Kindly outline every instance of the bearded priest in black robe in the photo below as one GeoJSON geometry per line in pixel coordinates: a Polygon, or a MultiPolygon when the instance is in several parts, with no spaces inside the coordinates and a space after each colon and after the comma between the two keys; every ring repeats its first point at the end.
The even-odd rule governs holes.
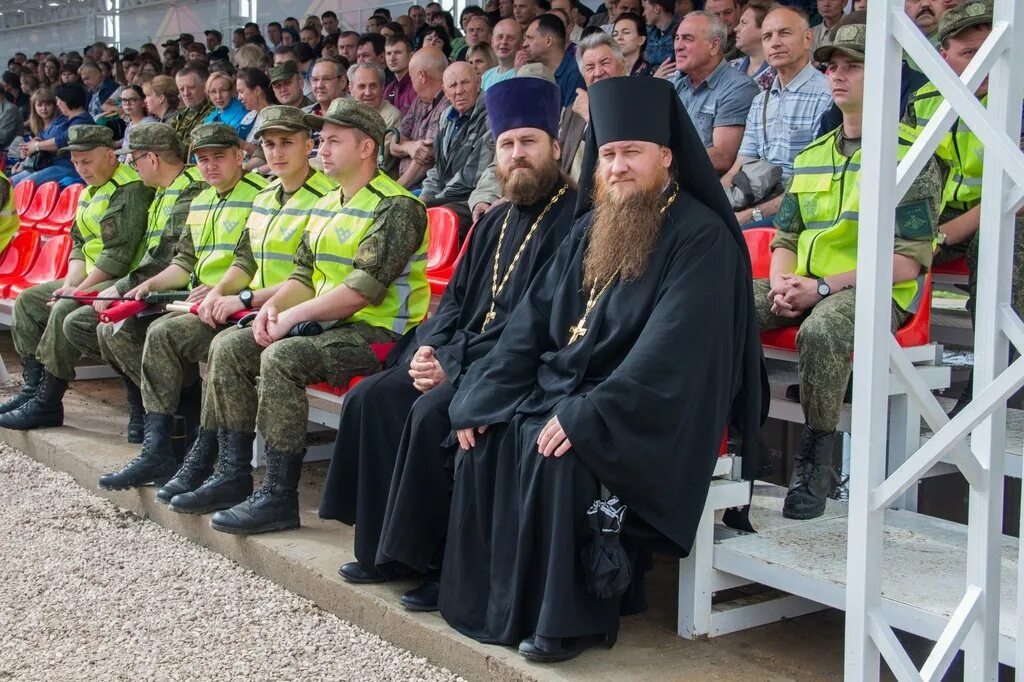
{"type": "Polygon", "coordinates": [[[679,555],[688,554],[701,515],[724,430],[731,424],[743,441],[744,464],[754,466],[766,384],[752,301],[750,261],[740,230],[701,141],[668,82],[659,79],[615,78],[598,82],[589,90],[591,130],[581,178],[579,217],[551,263],[511,315],[495,348],[469,369],[451,403],[450,416],[459,444],[440,594],[440,614],[457,630],[482,642],[515,645],[527,659],[542,662],[566,661],[593,644],[615,642],[623,597],[593,595],[581,552],[593,539],[585,515],[593,503],[614,494],[626,506],[625,523],[652,529],[679,555]]]}
{"type": "Polygon", "coordinates": [[[394,368],[367,378],[346,395],[333,456],[320,509],[320,516],[355,526],[355,561],[342,566],[339,572],[347,581],[361,583],[381,582],[396,576],[396,560],[428,576],[426,584],[403,597],[403,604],[417,610],[436,610],[440,562],[449,506],[454,445],[442,445],[452,432],[447,407],[467,368],[492,348],[504,327],[510,310],[521,300],[536,273],[550,259],[570,228],[577,195],[574,183],[560,172],[557,136],[560,102],[558,87],[543,79],[523,77],[497,84],[486,93],[491,133],[495,138],[497,169],[506,202],[496,206],[479,221],[435,313],[406,338],[408,348],[394,368]],[[378,566],[378,544],[391,488],[389,552],[393,553],[378,566]]]}

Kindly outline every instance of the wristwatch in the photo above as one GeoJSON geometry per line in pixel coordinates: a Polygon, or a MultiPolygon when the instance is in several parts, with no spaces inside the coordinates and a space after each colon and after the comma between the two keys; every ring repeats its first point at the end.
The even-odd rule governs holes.
{"type": "Polygon", "coordinates": [[[760,221],[764,219],[764,216],[761,210],[757,207],[753,207],[751,210],[752,220],[755,221],[760,221]]]}
{"type": "Polygon", "coordinates": [[[253,299],[254,295],[252,290],[249,288],[245,288],[238,295],[240,300],[246,309],[253,309],[253,299]]]}
{"type": "Polygon", "coordinates": [[[945,245],[947,240],[947,235],[940,229],[938,229],[935,239],[935,243],[940,246],[945,245]]]}
{"type": "Polygon", "coordinates": [[[831,288],[824,278],[817,278],[817,291],[822,298],[824,298],[828,296],[832,293],[831,288]]]}

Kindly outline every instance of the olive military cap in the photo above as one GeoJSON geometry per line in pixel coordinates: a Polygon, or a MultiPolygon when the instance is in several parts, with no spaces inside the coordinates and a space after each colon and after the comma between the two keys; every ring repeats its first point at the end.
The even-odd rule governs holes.
{"type": "Polygon", "coordinates": [[[75,151],[87,151],[99,147],[116,148],[112,130],[104,126],[90,125],[74,125],[68,131],[68,145],[60,149],[58,153],[65,153],[75,151]]]}
{"type": "Polygon", "coordinates": [[[130,130],[123,147],[117,150],[117,154],[126,154],[132,151],[159,151],[172,150],[182,152],[182,141],[176,132],[170,125],[159,122],[150,122],[136,125],[130,130]]]}
{"type": "Polygon", "coordinates": [[[993,16],[993,6],[991,0],[968,0],[968,1],[947,10],[940,19],[937,34],[939,42],[944,43],[948,38],[953,37],[961,31],[972,26],[983,24],[992,24],[993,16]]]}
{"type": "Polygon", "coordinates": [[[826,62],[830,60],[835,52],[839,52],[856,61],[863,62],[865,58],[866,26],[862,24],[849,24],[838,27],[831,42],[825,44],[816,49],[813,56],[816,62],[826,62]]]}
{"type": "Polygon", "coordinates": [[[195,151],[205,148],[216,148],[239,147],[241,141],[233,127],[220,123],[209,123],[200,125],[193,129],[190,139],[191,150],[195,151]]]}
{"type": "Polygon", "coordinates": [[[310,126],[305,119],[305,113],[299,108],[283,105],[272,105],[264,108],[259,115],[254,133],[254,137],[258,139],[266,132],[271,131],[296,132],[310,132],[310,126]]]}
{"type": "Polygon", "coordinates": [[[373,139],[379,146],[383,144],[383,140],[387,127],[380,114],[367,105],[351,98],[340,98],[333,101],[324,116],[317,116],[310,114],[305,114],[305,121],[311,128],[320,129],[326,123],[347,127],[357,128],[373,139]]]}
{"type": "Polygon", "coordinates": [[[294,61],[287,60],[271,68],[269,72],[269,79],[271,84],[281,81],[291,79],[300,74],[294,61]]]}

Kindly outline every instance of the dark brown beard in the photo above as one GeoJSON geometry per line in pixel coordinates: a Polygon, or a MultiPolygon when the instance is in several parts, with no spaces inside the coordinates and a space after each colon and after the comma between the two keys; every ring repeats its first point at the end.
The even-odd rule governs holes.
{"type": "Polygon", "coordinates": [[[632,193],[621,198],[611,193],[601,177],[595,178],[593,219],[583,266],[585,289],[603,287],[618,273],[623,281],[637,280],[645,274],[649,258],[659,238],[663,219],[661,208],[665,205],[664,189],[669,177],[667,173],[657,174],[649,186],[640,186],[632,193]]]}
{"type": "Polygon", "coordinates": [[[516,164],[509,168],[498,166],[496,172],[502,192],[502,196],[508,199],[512,204],[520,206],[529,206],[545,198],[551,190],[560,173],[559,165],[552,155],[538,168],[525,164],[516,164]],[[516,168],[524,168],[526,172],[512,173],[516,168]]]}

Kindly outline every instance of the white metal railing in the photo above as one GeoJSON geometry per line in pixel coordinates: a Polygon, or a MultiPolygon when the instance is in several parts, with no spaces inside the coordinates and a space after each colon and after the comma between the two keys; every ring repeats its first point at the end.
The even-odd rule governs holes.
{"type": "MultiPolygon", "coordinates": [[[[1024,156],[1019,147],[1024,69],[1013,66],[1024,57],[1020,20],[1024,20],[1024,0],[996,0],[993,31],[961,77],[956,76],[906,16],[902,0],[882,0],[869,5],[865,90],[875,94],[865,101],[863,165],[876,171],[863,176],[858,263],[852,448],[861,457],[852,464],[847,565],[845,674],[849,680],[878,680],[880,654],[899,680],[940,680],[959,649],[965,650],[965,680],[996,680],[998,664],[1003,459],[1007,398],[1024,384],[1024,359],[1007,366],[1009,345],[1024,353],[1024,325],[1009,307],[1015,212],[1024,200],[1024,156]],[[958,115],[985,146],[979,263],[975,340],[974,401],[951,421],[925,386],[916,385],[903,353],[889,332],[895,207],[958,115]],[[965,592],[920,671],[911,660],[884,617],[881,606],[883,511],[948,452],[970,484],[965,592]],[[946,99],[900,164],[893,153],[897,128],[901,54],[905,50],[946,99]],[[910,396],[936,434],[886,479],[886,399],[890,371],[910,388],[910,396]],[[973,94],[987,75],[989,79],[987,109],[973,94]]],[[[1024,624],[1024,602],[1018,605],[1019,633],[1024,624]]],[[[1024,598],[1024,570],[1021,566],[1019,595],[1024,598]]],[[[1018,636],[1017,664],[1024,660],[1018,636]]]]}

